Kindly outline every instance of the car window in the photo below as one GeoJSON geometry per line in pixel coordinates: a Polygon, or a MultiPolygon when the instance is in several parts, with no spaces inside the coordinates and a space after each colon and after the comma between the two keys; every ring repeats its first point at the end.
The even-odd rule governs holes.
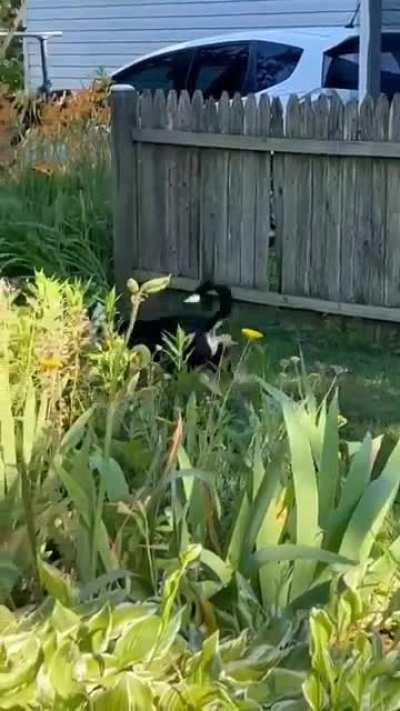
{"type": "Polygon", "coordinates": [[[151,59],[145,60],[114,75],[114,80],[118,82],[126,82],[133,85],[138,91],[149,90],[154,91],[158,89],[162,89],[167,92],[173,89],[177,91],[181,91],[186,88],[186,81],[193,53],[193,50],[178,50],[178,51],[159,56],[151,59]]]}
{"type": "Polygon", "coordinates": [[[254,69],[252,74],[251,91],[257,92],[267,89],[288,79],[296,68],[303,52],[301,48],[294,46],[272,42],[256,42],[255,54],[254,69]]]}
{"type": "MultiPolygon", "coordinates": [[[[353,37],[346,40],[336,47],[324,53],[322,84],[324,88],[357,90],[359,78],[359,37],[353,37]]],[[[382,35],[381,72],[381,91],[391,99],[396,92],[400,92],[400,33],[387,33],[382,35]]]]}
{"type": "Polygon", "coordinates": [[[189,89],[192,93],[196,90],[201,90],[206,98],[211,97],[218,99],[225,90],[232,97],[237,91],[242,95],[245,91],[245,83],[249,61],[249,43],[227,43],[222,45],[212,45],[201,47],[197,50],[193,62],[189,80],[189,89]]]}

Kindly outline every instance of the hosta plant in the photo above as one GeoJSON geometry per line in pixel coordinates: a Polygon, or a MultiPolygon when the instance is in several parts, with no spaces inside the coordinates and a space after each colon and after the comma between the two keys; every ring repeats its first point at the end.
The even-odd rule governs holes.
{"type": "Polygon", "coordinates": [[[1,671],[0,676],[1,708],[8,709],[28,708],[85,710],[134,709],[174,710],[199,709],[261,709],[264,702],[270,704],[282,697],[301,699],[301,684],[305,678],[304,673],[279,671],[275,668],[278,655],[264,645],[254,646],[244,632],[239,638],[221,641],[217,630],[207,638],[191,642],[180,632],[185,610],[177,604],[181,582],[188,568],[200,555],[200,547],[192,546],[181,556],[179,564],[166,578],[160,600],[141,604],[128,602],[116,604],[109,600],[100,605],[92,602],[79,602],[79,594],[63,576],[46,564],[39,564],[42,583],[53,595],[38,612],[18,617],[5,608],[0,608],[1,671]]]}

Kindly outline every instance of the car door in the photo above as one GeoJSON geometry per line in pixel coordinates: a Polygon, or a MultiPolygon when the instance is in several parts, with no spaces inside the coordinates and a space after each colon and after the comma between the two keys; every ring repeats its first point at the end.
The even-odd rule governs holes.
{"type": "Polygon", "coordinates": [[[211,97],[218,100],[223,92],[227,92],[231,98],[237,93],[243,96],[248,93],[247,81],[249,69],[250,51],[250,42],[244,42],[234,41],[225,43],[211,44],[198,47],[193,58],[188,80],[188,90],[191,95],[197,90],[201,90],[205,98],[211,97]]]}
{"type": "Polygon", "coordinates": [[[113,75],[114,82],[131,84],[138,92],[146,90],[155,91],[158,89],[164,90],[166,93],[172,90],[179,92],[187,88],[187,80],[193,56],[194,49],[183,49],[158,55],[154,57],[136,63],[120,71],[113,75]]]}

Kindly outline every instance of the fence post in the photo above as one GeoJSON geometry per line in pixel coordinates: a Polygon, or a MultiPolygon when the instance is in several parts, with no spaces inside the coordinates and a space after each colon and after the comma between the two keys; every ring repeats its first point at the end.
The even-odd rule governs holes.
{"type": "Polygon", "coordinates": [[[116,85],[111,88],[111,125],[112,147],[113,201],[114,231],[114,267],[115,279],[118,293],[124,296],[126,292],[126,284],[137,264],[138,236],[138,215],[137,166],[136,151],[131,134],[133,128],[137,126],[137,92],[129,85],[116,85]]]}

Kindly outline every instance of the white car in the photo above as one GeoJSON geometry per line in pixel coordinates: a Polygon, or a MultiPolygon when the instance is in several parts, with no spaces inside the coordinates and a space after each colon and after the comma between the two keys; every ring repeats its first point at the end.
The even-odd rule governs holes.
{"type": "MultiPolygon", "coordinates": [[[[224,90],[232,97],[237,92],[244,97],[249,94],[277,96],[285,103],[291,94],[316,96],[320,93],[338,93],[345,102],[358,96],[358,83],[359,38],[356,29],[345,28],[284,29],[254,32],[246,31],[177,44],[138,59],[114,72],[112,76],[114,83],[125,83],[134,86],[138,91],[163,89],[167,91],[174,89],[179,92],[185,89],[192,95],[194,91],[200,89],[205,97],[219,98],[224,90]]],[[[390,98],[400,90],[400,31],[385,31],[382,35],[382,58],[381,89],[390,98]]]]}

